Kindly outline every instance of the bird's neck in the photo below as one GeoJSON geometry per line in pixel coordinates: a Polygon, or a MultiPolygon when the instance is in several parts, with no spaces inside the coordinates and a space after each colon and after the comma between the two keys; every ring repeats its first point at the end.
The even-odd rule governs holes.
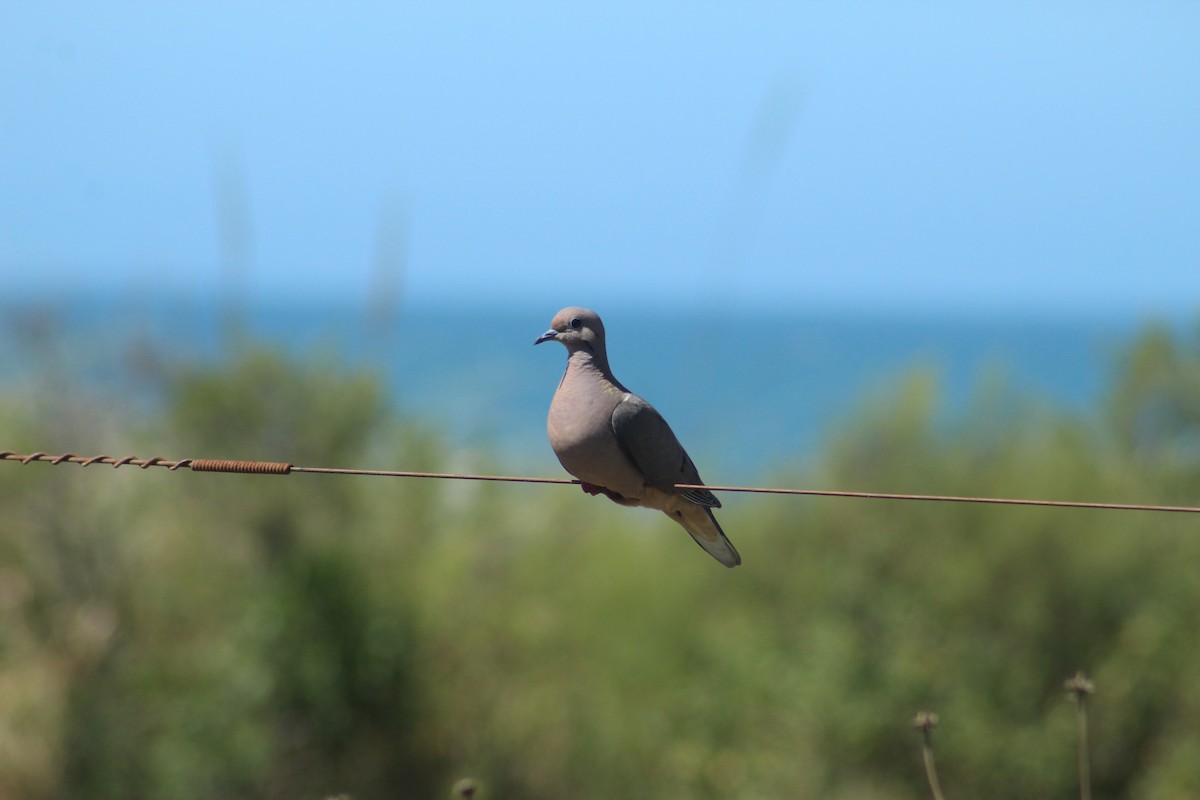
{"type": "Polygon", "coordinates": [[[608,363],[606,355],[603,351],[596,351],[586,347],[582,347],[571,352],[568,359],[567,371],[574,371],[586,373],[596,373],[607,380],[616,383],[608,363]]]}

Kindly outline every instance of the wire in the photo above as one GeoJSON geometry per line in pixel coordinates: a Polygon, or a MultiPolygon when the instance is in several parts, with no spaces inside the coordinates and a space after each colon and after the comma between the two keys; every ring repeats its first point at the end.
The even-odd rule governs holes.
{"type": "MultiPolygon", "coordinates": [[[[563,478],[491,475],[298,466],[283,462],[248,461],[219,459],[192,459],[170,460],[158,457],[143,459],[132,456],[117,458],[101,455],[87,457],[69,453],[54,456],[40,451],[25,455],[10,451],[0,451],[0,460],[24,464],[43,462],[53,465],[72,463],[85,467],[100,464],[114,467],[135,466],[143,470],[152,467],[163,467],[172,471],[187,468],[195,472],[216,472],[246,474],[280,474],[303,473],[362,476],[566,485],[583,485],[579,480],[563,478]]],[[[675,489],[721,492],[889,500],[1030,506],[1086,509],[1189,513],[1200,513],[1200,507],[1187,506],[1011,498],[784,488],[703,485],[699,484],[676,484],[675,489]]]]}

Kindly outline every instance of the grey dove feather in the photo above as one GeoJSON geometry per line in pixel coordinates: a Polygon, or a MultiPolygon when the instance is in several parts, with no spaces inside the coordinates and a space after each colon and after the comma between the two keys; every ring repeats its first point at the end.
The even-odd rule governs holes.
{"type": "Polygon", "coordinates": [[[733,567],[741,563],[740,556],[715,519],[712,509],[722,505],[709,490],[676,490],[676,484],[703,484],[696,467],[664,419],[649,403],[624,387],[613,375],[608,362],[603,325],[597,313],[581,307],[569,307],[557,312],[550,329],[535,340],[534,345],[553,340],[562,343],[568,351],[567,367],[550,406],[546,427],[552,448],[564,468],[579,480],[589,494],[602,494],[623,505],[646,507],[662,511],[684,528],[701,547],[723,565],[733,567]]]}

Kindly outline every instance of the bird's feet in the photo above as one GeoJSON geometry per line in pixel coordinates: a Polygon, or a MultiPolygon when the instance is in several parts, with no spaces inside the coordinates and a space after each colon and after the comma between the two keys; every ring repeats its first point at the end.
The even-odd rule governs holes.
{"type": "Polygon", "coordinates": [[[601,486],[581,481],[581,487],[584,492],[590,495],[603,495],[616,502],[621,503],[625,503],[625,498],[618,493],[601,486]]]}

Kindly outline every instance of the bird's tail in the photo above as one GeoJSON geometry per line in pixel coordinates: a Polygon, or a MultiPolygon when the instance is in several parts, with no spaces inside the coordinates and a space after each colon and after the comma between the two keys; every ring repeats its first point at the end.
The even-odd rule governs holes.
{"type": "Polygon", "coordinates": [[[740,555],[725,535],[710,508],[692,503],[681,498],[681,502],[674,504],[674,508],[666,509],[665,513],[681,525],[704,550],[726,567],[733,567],[741,564],[740,555]]]}

